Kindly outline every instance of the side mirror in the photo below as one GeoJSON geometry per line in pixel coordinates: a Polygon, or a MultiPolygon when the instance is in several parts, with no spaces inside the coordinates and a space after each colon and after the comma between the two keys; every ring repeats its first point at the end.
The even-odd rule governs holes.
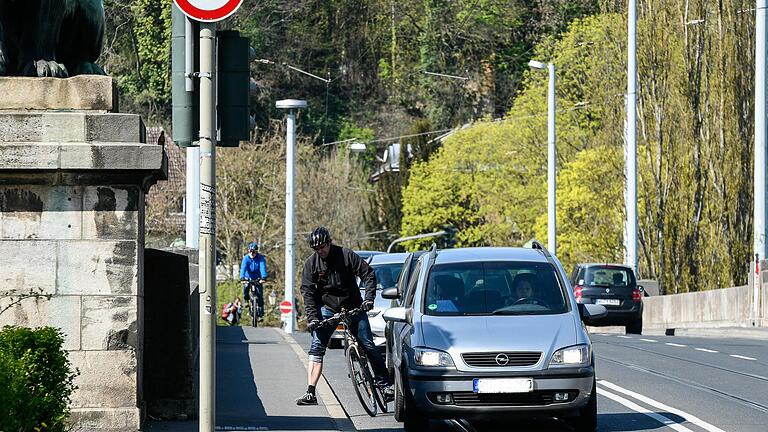
{"type": "Polygon", "coordinates": [[[409,323],[408,315],[407,313],[407,309],[403,307],[393,307],[395,308],[390,308],[384,311],[383,317],[385,321],[390,322],[398,322],[409,323]]]}
{"type": "Polygon", "coordinates": [[[601,319],[607,316],[607,310],[604,305],[589,304],[585,304],[579,303],[578,307],[581,318],[585,323],[590,324],[595,320],[601,319]]]}
{"type": "Polygon", "coordinates": [[[381,294],[383,299],[390,299],[390,300],[399,298],[399,295],[397,287],[391,287],[382,290],[381,294]]]}

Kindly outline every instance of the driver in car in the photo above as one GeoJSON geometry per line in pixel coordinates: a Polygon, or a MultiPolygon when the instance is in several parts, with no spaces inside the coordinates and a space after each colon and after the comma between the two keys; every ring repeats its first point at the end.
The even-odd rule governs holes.
{"type": "Polygon", "coordinates": [[[521,300],[530,298],[534,297],[534,284],[535,276],[530,273],[524,273],[516,276],[514,280],[514,287],[515,293],[518,298],[518,302],[521,300]]]}

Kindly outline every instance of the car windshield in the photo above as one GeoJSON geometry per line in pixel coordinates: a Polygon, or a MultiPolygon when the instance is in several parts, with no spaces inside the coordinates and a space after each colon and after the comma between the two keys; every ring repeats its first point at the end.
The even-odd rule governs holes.
{"type": "Polygon", "coordinates": [[[556,276],[555,268],[550,263],[510,261],[506,262],[468,262],[435,265],[431,268],[424,297],[425,305],[424,312],[428,315],[458,316],[465,315],[536,315],[565,313],[567,309],[564,293],[556,276]]]}
{"type": "Polygon", "coordinates": [[[615,287],[626,287],[634,284],[634,278],[629,269],[623,267],[613,266],[597,266],[593,267],[587,267],[575,285],[581,285],[587,287],[592,286],[615,287]]]}

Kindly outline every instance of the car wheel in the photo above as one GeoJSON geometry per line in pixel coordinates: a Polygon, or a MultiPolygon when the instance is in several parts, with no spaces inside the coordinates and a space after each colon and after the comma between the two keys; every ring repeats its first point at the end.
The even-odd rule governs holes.
{"type": "Polygon", "coordinates": [[[407,382],[407,380],[404,376],[402,379],[405,384],[403,390],[404,411],[403,416],[404,428],[405,432],[421,432],[429,430],[429,417],[424,413],[419,410],[416,406],[415,401],[410,391],[407,382]]]}
{"type": "Polygon", "coordinates": [[[643,321],[642,316],[625,326],[626,333],[629,334],[641,334],[642,332],[643,321]]]}
{"type": "Polygon", "coordinates": [[[394,412],[393,412],[395,420],[399,422],[404,422],[405,403],[404,394],[402,387],[401,380],[395,377],[395,389],[394,408],[394,412]]]}
{"type": "Polygon", "coordinates": [[[592,432],[597,430],[598,423],[597,422],[598,413],[597,406],[597,392],[596,383],[593,379],[593,389],[588,402],[585,406],[579,409],[578,417],[569,418],[565,421],[573,428],[575,432],[592,432]]]}

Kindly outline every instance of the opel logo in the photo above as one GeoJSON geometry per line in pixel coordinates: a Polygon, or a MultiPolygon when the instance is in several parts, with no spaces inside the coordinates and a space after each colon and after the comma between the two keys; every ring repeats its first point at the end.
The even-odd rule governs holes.
{"type": "Polygon", "coordinates": [[[495,358],[496,363],[501,366],[506,366],[509,362],[509,357],[504,353],[499,353],[495,358]]]}

